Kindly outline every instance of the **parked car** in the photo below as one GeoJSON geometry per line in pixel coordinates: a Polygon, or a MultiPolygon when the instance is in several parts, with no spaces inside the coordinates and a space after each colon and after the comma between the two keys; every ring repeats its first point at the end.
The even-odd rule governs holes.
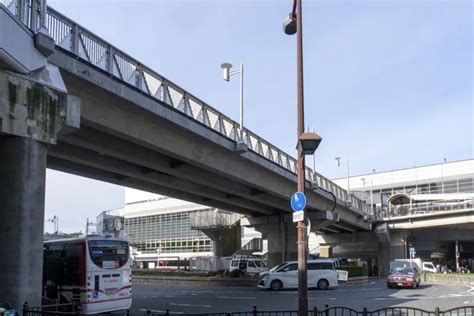
{"type": "Polygon", "coordinates": [[[387,279],[387,288],[400,287],[409,287],[414,289],[418,287],[420,283],[420,274],[416,268],[406,267],[398,267],[393,269],[387,279]]]}
{"type": "Polygon", "coordinates": [[[5,316],[17,316],[18,314],[16,311],[10,304],[6,303],[0,303],[0,315],[5,316]]]}
{"type": "Polygon", "coordinates": [[[230,262],[229,272],[236,270],[242,271],[240,273],[245,273],[251,275],[257,275],[260,273],[268,270],[263,261],[257,258],[249,257],[234,257],[230,262]]]}
{"type": "MultiPolygon", "coordinates": [[[[259,274],[258,287],[277,291],[286,288],[298,288],[298,265],[297,261],[292,261],[290,262],[286,262],[274,267],[268,271],[259,274]]],[[[331,260],[325,260],[320,259],[316,260],[309,260],[307,263],[307,272],[308,288],[317,288],[321,290],[325,290],[329,288],[334,288],[338,286],[337,274],[335,269],[334,264],[331,260]]]]}

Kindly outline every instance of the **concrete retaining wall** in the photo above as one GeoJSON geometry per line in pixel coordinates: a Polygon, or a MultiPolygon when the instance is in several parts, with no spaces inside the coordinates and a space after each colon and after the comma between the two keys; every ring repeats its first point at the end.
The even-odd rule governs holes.
{"type": "MultiPolygon", "coordinates": [[[[187,276],[170,276],[148,275],[137,275],[133,277],[133,282],[144,284],[157,284],[168,285],[211,286],[234,287],[256,287],[257,283],[257,279],[248,277],[246,278],[235,278],[215,276],[211,277],[187,276]]],[[[345,283],[350,284],[363,284],[368,282],[368,276],[364,276],[360,277],[350,277],[347,282],[340,282],[341,284],[345,283]]]]}
{"type": "Polygon", "coordinates": [[[133,282],[145,284],[157,284],[170,285],[211,286],[234,287],[256,287],[257,279],[253,278],[239,278],[217,277],[209,277],[187,276],[150,276],[138,275],[133,277],[133,282]]]}
{"type": "Polygon", "coordinates": [[[470,274],[464,275],[453,274],[431,273],[425,273],[427,274],[423,274],[422,279],[426,282],[440,283],[444,283],[461,284],[474,286],[474,275],[470,274]]]}

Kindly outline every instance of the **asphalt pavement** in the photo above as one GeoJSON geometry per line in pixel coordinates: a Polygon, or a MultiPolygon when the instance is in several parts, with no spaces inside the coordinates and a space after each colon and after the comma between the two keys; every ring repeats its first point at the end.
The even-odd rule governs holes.
{"type": "MultiPolygon", "coordinates": [[[[200,313],[246,311],[251,311],[255,304],[259,310],[276,310],[280,311],[297,309],[297,290],[286,290],[275,292],[257,288],[231,287],[206,287],[133,284],[133,297],[132,314],[141,314],[148,309],[157,312],[164,312],[169,309],[171,313],[200,313]]],[[[474,288],[461,285],[439,284],[421,284],[418,289],[387,289],[385,279],[373,279],[368,284],[350,285],[341,285],[336,289],[323,291],[317,290],[308,290],[309,309],[316,305],[320,309],[326,307],[345,306],[361,311],[365,306],[369,311],[386,307],[405,306],[418,308],[432,311],[437,307],[444,310],[461,306],[474,306],[474,288]]]]}

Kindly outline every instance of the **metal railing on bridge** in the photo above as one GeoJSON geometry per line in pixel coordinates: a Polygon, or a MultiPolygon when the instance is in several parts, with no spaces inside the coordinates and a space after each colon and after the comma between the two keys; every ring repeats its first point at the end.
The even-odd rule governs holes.
{"type": "MultiPolygon", "coordinates": [[[[160,101],[227,138],[236,142],[243,141],[247,144],[249,150],[293,173],[297,174],[297,160],[263,139],[248,129],[243,129],[241,138],[240,128],[239,124],[198,98],[138,61],[94,34],[52,8],[48,6],[44,23],[49,33],[58,47],[80,58],[91,65],[104,71],[123,82],[160,101]]],[[[367,217],[373,217],[372,209],[363,201],[353,195],[349,196],[347,192],[333,182],[314,171],[310,167],[305,167],[305,175],[307,180],[332,193],[338,199],[343,202],[351,201],[352,207],[359,210],[367,217]]],[[[26,9],[32,11],[31,6],[25,5],[29,1],[21,0],[0,0],[0,5],[4,4],[12,13],[16,15],[30,27],[35,24],[38,30],[40,22],[31,22],[32,19],[21,19],[26,9]]],[[[40,19],[42,10],[35,15],[40,19]]]]}
{"type": "Polygon", "coordinates": [[[474,210],[474,199],[470,200],[454,201],[434,201],[412,204],[395,205],[393,206],[385,207],[378,212],[379,219],[384,220],[389,220],[398,218],[403,217],[427,215],[431,215],[442,212],[459,211],[463,211],[474,210]]]}
{"type": "Polygon", "coordinates": [[[240,220],[241,216],[240,214],[224,211],[217,209],[211,210],[203,210],[199,212],[194,212],[190,213],[189,218],[190,227],[193,229],[211,229],[229,227],[234,225],[240,220]]]}

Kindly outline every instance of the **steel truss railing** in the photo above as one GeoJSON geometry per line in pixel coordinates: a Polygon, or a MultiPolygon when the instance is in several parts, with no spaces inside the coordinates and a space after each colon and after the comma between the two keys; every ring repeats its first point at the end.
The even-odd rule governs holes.
{"type": "Polygon", "coordinates": [[[417,203],[410,204],[396,205],[392,205],[389,207],[385,207],[379,212],[380,219],[387,220],[395,219],[400,217],[404,217],[424,215],[430,215],[442,212],[457,211],[463,211],[474,210],[474,198],[469,200],[451,201],[437,201],[417,203]]]}
{"type": "Polygon", "coordinates": [[[236,224],[240,219],[241,215],[239,214],[223,211],[216,209],[206,210],[198,212],[194,212],[190,213],[189,218],[190,227],[193,229],[204,229],[217,228],[230,227],[236,224]]]}
{"type": "MultiPolygon", "coordinates": [[[[127,84],[160,101],[227,138],[236,142],[244,142],[251,151],[289,171],[293,174],[297,174],[297,160],[247,129],[243,129],[241,138],[240,128],[239,124],[218,111],[190,93],[94,34],[52,8],[48,6],[45,22],[47,28],[56,45],[127,84]]],[[[305,172],[306,180],[334,194],[339,201],[344,202],[351,201],[352,207],[359,210],[367,217],[372,217],[372,212],[369,205],[353,195],[349,196],[347,192],[333,182],[317,173],[307,166],[305,172]]],[[[26,2],[17,0],[1,0],[0,4],[6,2],[8,9],[18,16],[18,10],[15,4],[26,2]]]]}

